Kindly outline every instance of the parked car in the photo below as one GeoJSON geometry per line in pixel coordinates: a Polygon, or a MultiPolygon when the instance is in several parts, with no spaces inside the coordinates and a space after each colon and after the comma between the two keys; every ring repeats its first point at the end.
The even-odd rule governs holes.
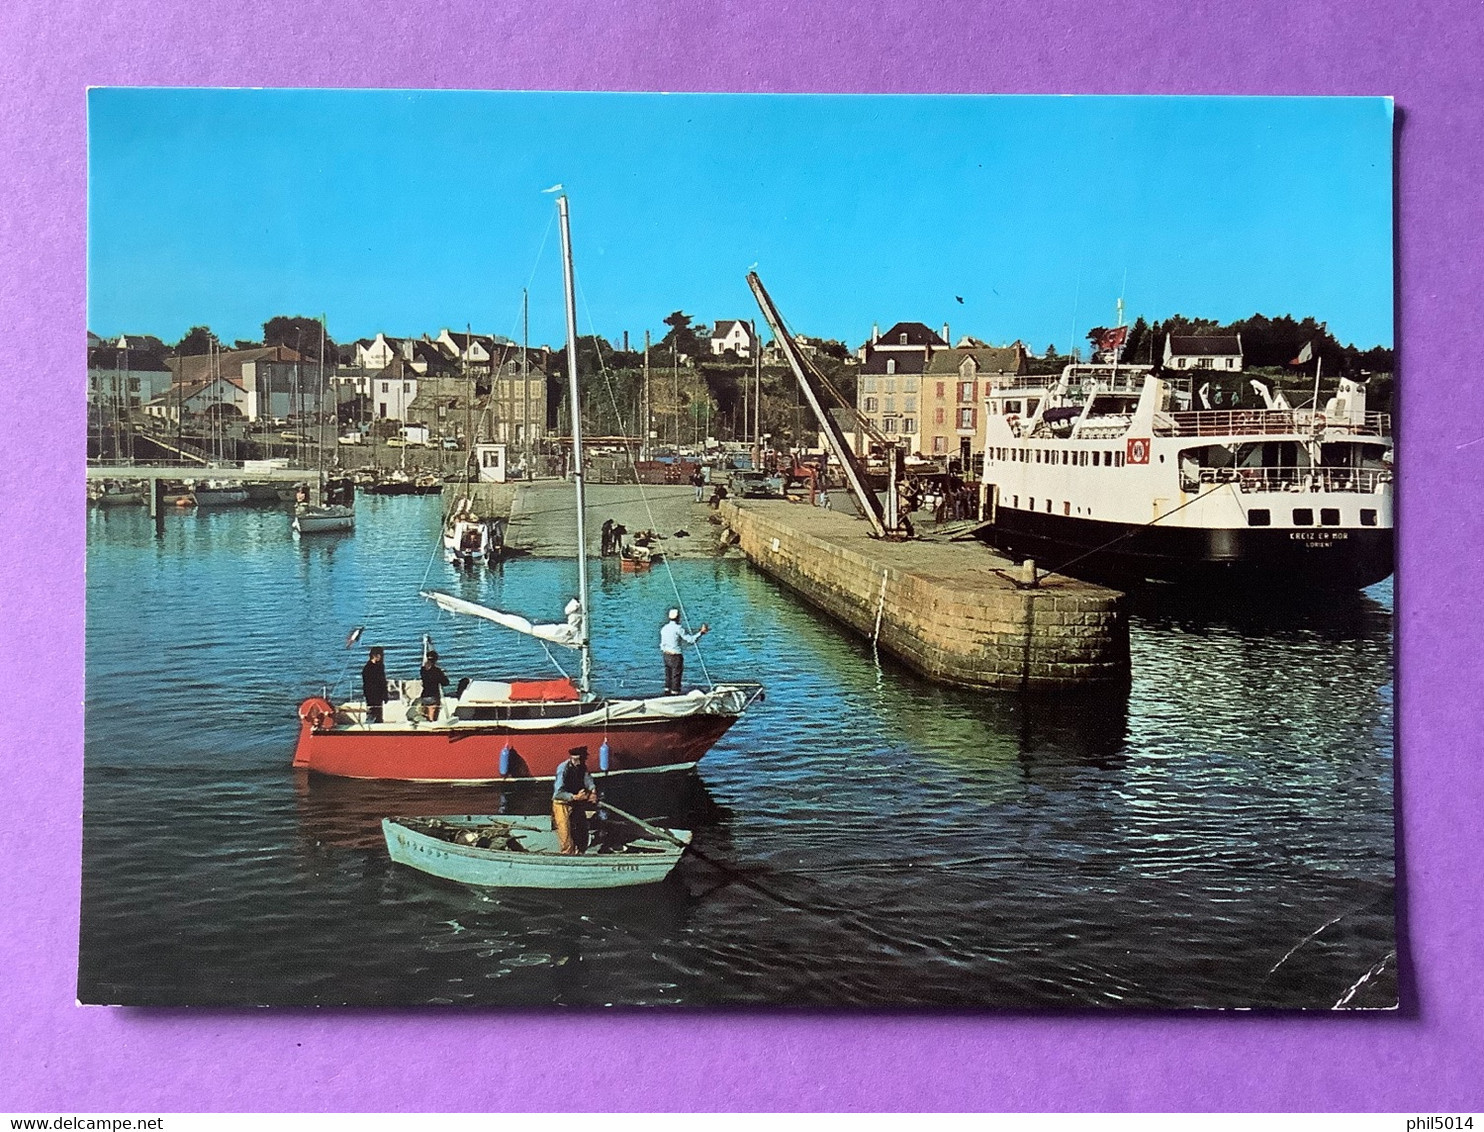
{"type": "Polygon", "coordinates": [[[386,446],[391,447],[408,447],[408,442],[401,437],[392,437],[385,441],[386,446]]]}
{"type": "Polygon", "coordinates": [[[459,450],[461,446],[459,439],[455,437],[443,437],[441,445],[443,450],[459,450]]]}

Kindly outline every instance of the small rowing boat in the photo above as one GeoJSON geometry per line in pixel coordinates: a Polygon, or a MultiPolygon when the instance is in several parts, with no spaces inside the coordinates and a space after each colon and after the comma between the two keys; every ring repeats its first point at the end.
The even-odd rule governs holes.
{"type": "Polygon", "coordinates": [[[602,823],[610,829],[597,847],[580,854],[562,856],[550,816],[506,817],[487,815],[449,815],[433,817],[395,817],[382,819],[383,834],[392,860],[437,877],[477,886],[558,889],[584,889],[634,886],[661,882],[676,866],[692,836],[689,830],[662,830],[647,825],[638,837],[617,832],[617,823],[602,823]]]}

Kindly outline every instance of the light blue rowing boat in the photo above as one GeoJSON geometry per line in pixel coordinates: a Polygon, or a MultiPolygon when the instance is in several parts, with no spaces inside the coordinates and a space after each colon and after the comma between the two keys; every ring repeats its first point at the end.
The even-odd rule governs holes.
{"type": "Polygon", "coordinates": [[[438,877],[476,886],[558,889],[613,888],[661,882],[676,866],[692,836],[689,830],[665,830],[643,823],[643,835],[574,855],[561,855],[550,816],[506,817],[491,815],[447,815],[434,817],[398,817],[382,819],[383,834],[392,860],[438,877]]]}

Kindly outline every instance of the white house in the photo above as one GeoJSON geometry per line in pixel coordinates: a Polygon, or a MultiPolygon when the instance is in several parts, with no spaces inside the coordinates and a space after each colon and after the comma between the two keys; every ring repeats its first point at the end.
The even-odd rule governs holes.
{"type": "Polygon", "coordinates": [[[740,358],[750,358],[753,347],[753,335],[749,324],[741,320],[729,319],[720,319],[715,323],[710,338],[711,349],[713,356],[720,356],[730,349],[740,358]]]}
{"type": "Polygon", "coordinates": [[[88,401],[96,405],[108,405],[118,409],[141,407],[170,388],[172,377],[171,371],[156,355],[126,350],[112,345],[92,348],[88,352],[88,401]]]}
{"type": "Polygon", "coordinates": [[[374,339],[360,341],[355,344],[354,364],[372,373],[378,372],[391,364],[398,357],[419,375],[427,374],[430,369],[441,369],[448,357],[452,357],[452,345],[446,348],[424,336],[417,338],[396,338],[379,332],[374,339]]]}
{"type": "Polygon", "coordinates": [[[1243,367],[1243,352],[1240,335],[1230,336],[1184,336],[1168,335],[1163,355],[1164,369],[1183,370],[1214,370],[1232,372],[1241,371],[1243,367]]]}
{"type": "Polygon", "coordinates": [[[374,339],[364,342],[356,342],[354,364],[373,373],[379,372],[391,364],[392,360],[400,356],[399,339],[388,338],[384,333],[378,332],[374,339]]]}
{"type": "Polygon", "coordinates": [[[447,358],[467,366],[475,372],[487,372],[497,354],[503,356],[512,345],[509,340],[499,336],[459,333],[443,328],[433,343],[447,358]]]}
{"type": "MultiPolygon", "coordinates": [[[[214,376],[199,381],[191,382],[174,391],[173,396],[177,407],[182,407],[187,415],[207,415],[215,417],[247,416],[249,401],[247,392],[233,380],[223,376],[214,376]]],[[[170,401],[169,397],[158,400],[170,401]]],[[[158,415],[173,415],[173,412],[158,415]]]]}
{"type": "Polygon", "coordinates": [[[418,381],[414,372],[398,356],[383,370],[369,375],[367,379],[368,395],[374,419],[379,420],[407,421],[410,405],[417,396],[418,381]]]}

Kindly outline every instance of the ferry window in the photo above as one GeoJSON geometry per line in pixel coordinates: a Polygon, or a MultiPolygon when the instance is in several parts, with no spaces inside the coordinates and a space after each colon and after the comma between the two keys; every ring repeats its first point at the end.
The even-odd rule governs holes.
{"type": "Polygon", "coordinates": [[[1021,402],[1017,400],[1007,400],[1004,404],[1004,411],[1005,415],[1019,415],[1022,410],[1021,402]]]}
{"type": "Polygon", "coordinates": [[[1320,512],[1320,520],[1322,525],[1331,526],[1338,526],[1340,522],[1340,516],[1338,508],[1323,508],[1320,512]]]}
{"type": "Polygon", "coordinates": [[[1096,451],[1093,451],[1092,456],[1092,466],[1096,467],[1100,465],[1100,452],[1096,451]]]}
{"type": "Polygon", "coordinates": [[[1035,509],[1035,497],[1030,497],[1028,501],[1028,509],[1034,511],[1035,509]]]}
{"type": "Polygon", "coordinates": [[[1360,509],[1360,522],[1362,526],[1368,526],[1373,527],[1377,525],[1377,511],[1374,509],[1360,509]]]}
{"type": "Polygon", "coordinates": [[[1012,507],[1018,508],[1018,495],[1014,495],[1012,498],[1012,507]]]}
{"type": "Polygon", "coordinates": [[[1070,515],[1071,513],[1070,502],[1064,501],[1063,505],[1064,511],[1064,515],[1070,515]]]}
{"type": "Polygon", "coordinates": [[[1063,450],[1062,455],[1062,465],[1068,465],[1070,458],[1070,454],[1067,450],[1063,450]]]}
{"type": "Polygon", "coordinates": [[[1049,498],[1046,502],[1046,513],[1052,513],[1052,502],[1049,498]]]}
{"type": "Polygon", "coordinates": [[[1249,526],[1269,526],[1271,523],[1271,517],[1269,509],[1252,509],[1247,512],[1247,518],[1249,526]]]}
{"type": "Polygon", "coordinates": [[[1306,508],[1299,508],[1293,510],[1293,521],[1296,526],[1309,526],[1313,525],[1313,513],[1312,509],[1306,508]]]}

